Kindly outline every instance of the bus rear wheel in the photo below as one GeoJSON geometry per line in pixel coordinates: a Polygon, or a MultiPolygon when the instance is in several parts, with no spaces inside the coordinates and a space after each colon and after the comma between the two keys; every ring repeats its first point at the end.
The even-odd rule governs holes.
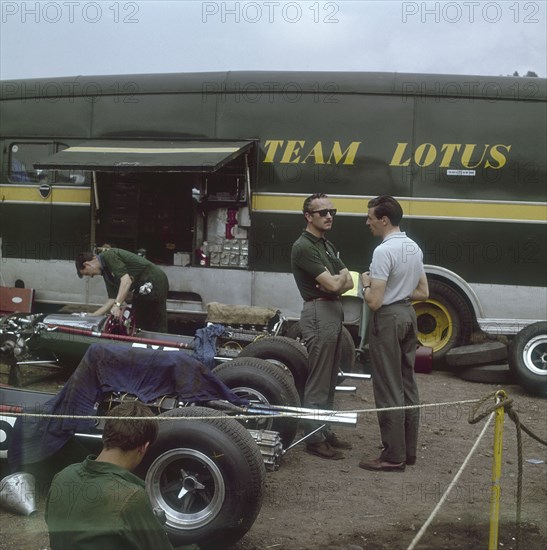
{"type": "Polygon", "coordinates": [[[418,339],[422,345],[433,348],[433,361],[437,364],[444,362],[446,355],[452,348],[467,344],[471,335],[473,324],[473,318],[468,306],[462,296],[447,284],[436,280],[429,280],[429,299],[422,302],[415,302],[413,305],[417,315],[418,339]]]}

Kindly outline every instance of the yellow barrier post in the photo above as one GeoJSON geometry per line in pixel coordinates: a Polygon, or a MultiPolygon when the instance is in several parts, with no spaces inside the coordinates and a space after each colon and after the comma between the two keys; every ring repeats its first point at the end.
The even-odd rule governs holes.
{"type": "MultiPolygon", "coordinates": [[[[492,472],[491,501],[490,506],[490,522],[489,541],[488,550],[496,550],[498,546],[499,513],[500,505],[501,487],[500,487],[503,433],[505,411],[504,407],[498,407],[495,412],[494,445],[492,472]]],[[[496,403],[500,403],[500,401],[507,399],[507,394],[502,389],[496,393],[496,403]]]]}

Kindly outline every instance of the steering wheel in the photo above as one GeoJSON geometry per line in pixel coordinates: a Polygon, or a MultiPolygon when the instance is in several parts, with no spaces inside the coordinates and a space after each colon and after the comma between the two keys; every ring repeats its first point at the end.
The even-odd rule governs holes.
{"type": "Polygon", "coordinates": [[[121,318],[116,318],[113,314],[109,314],[104,324],[103,332],[107,334],[114,334],[132,336],[135,334],[137,329],[134,316],[130,307],[126,306],[121,309],[121,318]]]}

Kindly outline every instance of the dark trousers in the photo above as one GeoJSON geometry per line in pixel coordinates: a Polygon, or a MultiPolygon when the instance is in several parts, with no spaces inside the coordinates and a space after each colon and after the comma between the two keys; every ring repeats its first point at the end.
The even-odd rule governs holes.
{"type": "Polygon", "coordinates": [[[167,297],[169,285],[167,276],[163,270],[156,268],[148,270],[143,277],[143,281],[152,283],[152,292],[147,295],[139,295],[138,288],[134,291],[133,304],[136,326],[143,330],[165,333],[168,331],[167,312],[167,297]]]}
{"type": "MultiPolygon", "coordinates": [[[[394,304],[382,307],[372,314],[369,329],[369,343],[374,397],[377,408],[395,407],[419,404],[419,396],[414,374],[417,338],[416,314],[411,304],[394,304]]],[[[380,455],[381,460],[399,463],[416,456],[419,422],[419,408],[405,410],[378,412],[378,418],[384,451],[380,455]]]]}
{"type": "MultiPolygon", "coordinates": [[[[304,303],[300,321],[303,341],[308,351],[309,359],[309,372],[305,387],[303,406],[309,408],[326,409],[333,410],[334,395],[341,355],[341,333],[343,318],[342,306],[340,301],[329,301],[315,300],[304,303]]],[[[307,439],[307,443],[319,443],[325,439],[325,434],[330,432],[327,425],[324,429],[314,434],[307,439]]],[[[322,424],[310,421],[305,421],[303,425],[306,435],[322,424]]]]}

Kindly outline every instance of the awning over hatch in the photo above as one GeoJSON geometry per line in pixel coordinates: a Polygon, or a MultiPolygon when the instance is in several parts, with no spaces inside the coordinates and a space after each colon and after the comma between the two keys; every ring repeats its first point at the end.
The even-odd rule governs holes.
{"type": "Polygon", "coordinates": [[[172,141],[99,140],[82,143],[65,149],[34,164],[34,168],[47,169],[106,171],[141,172],[147,171],[162,172],[184,171],[189,172],[213,172],[250,149],[253,145],[253,141],[172,141]]]}

